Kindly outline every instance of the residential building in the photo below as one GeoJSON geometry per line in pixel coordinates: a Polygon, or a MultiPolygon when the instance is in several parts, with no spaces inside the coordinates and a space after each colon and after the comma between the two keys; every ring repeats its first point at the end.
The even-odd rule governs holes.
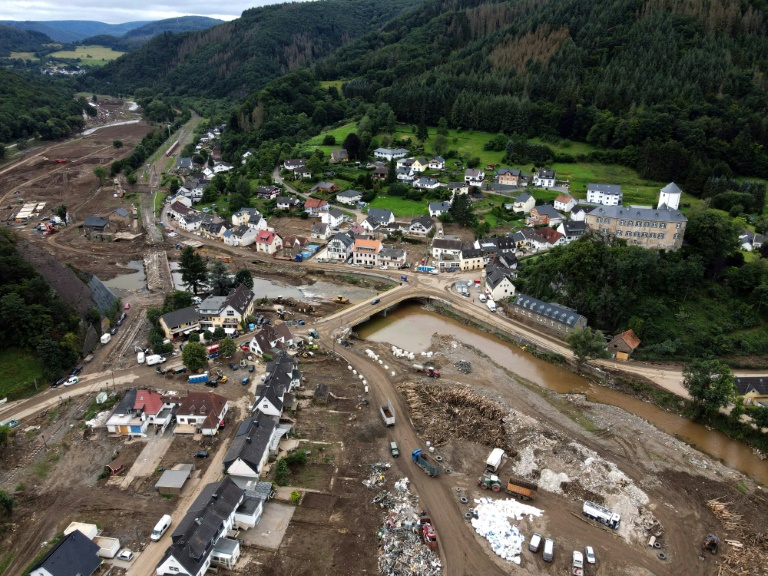
{"type": "Polygon", "coordinates": [[[445,170],[445,159],[440,156],[436,156],[429,160],[428,168],[434,170],[445,170]]]}
{"type": "Polygon", "coordinates": [[[650,208],[638,208],[623,206],[602,206],[592,210],[585,218],[586,228],[604,236],[626,240],[628,244],[641,246],[645,248],[654,249],[677,250],[682,246],[687,220],[684,214],[678,210],[663,208],[656,209],[650,208]]]}
{"type": "Polygon", "coordinates": [[[287,196],[278,196],[276,202],[276,208],[279,210],[291,210],[295,208],[301,204],[301,200],[299,198],[287,196]]]}
{"type": "Polygon", "coordinates": [[[761,406],[768,407],[768,377],[760,376],[737,376],[735,379],[735,385],[738,396],[743,397],[744,405],[751,406],[761,406]]]}
{"type": "Polygon", "coordinates": [[[341,225],[344,221],[345,217],[342,211],[337,208],[332,208],[327,212],[323,213],[321,216],[322,222],[327,223],[331,228],[335,228],[341,225]]]}
{"type": "Polygon", "coordinates": [[[241,284],[231,290],[227,296],[209,296],[198,307],[199,320],[201,329],[212,331],[221,326],[227,334],[232,334],[239,329],[242,318],[252,315],[255,302],[255,295],[246,285],[241,284]]]}
{"type": "Polygon", "coordinates": [[[269,230],[259,230],[254,240],[257,252],[264,252],[270,254],[274,254],[282,248],[282,239],[277,233],[269,230]]]}
{"type": "Polygon", "coordinates": [[[415,173],[408,167],[402,167],[396,169],[396,178],[398,182],[410,184],[415,180],[415,173]]]}
{"type": "Polygon", "coordinates": [[[553,188],[556,184],[556,172],[553,170],[542,170],[535,174],[533,180],[534,186],[545,188],[553,188]]]}
{"type": "Polygon", "coordinates": [[[382,243],[378,240],[370,240],[358,238],[354,242],[353,253],[352,255],[354,263],[364,265],[375,266],[379,266],[379,254],[382,248],[382,243]]]}
{"type": "Polygon", "coordinates": [[[127,389],[125,393],[112,412],[105,425],[107,429],[108,434],[117,436],[140,437],[145,436],[148,423],[135,414],[134,407],[137,394],[137,389],[127,389]]]}
{"type": "Polygon", "coordinates": [[[570,221],[575,222],[584,222],[586,214],[594,207],[577,205],[570,211],[570,221]]]}
{"type": "Polygon", "coordinates": [[[130,227],[132,225],[133,219],[131,212],[123,208],[119,207],[111,213],[110,221],[115,224],[118,229],[122,229],[130,227]]]}
{"type": "Polygon", "coordinates": [[[469,186],[481,186],[485,178],[485,171],[478,169],[467,169],[465,172],[465,183],[469,186]]]}
{"type": "Polygon", "coordinates": [[[660,190],[660,193],[658,203],[659,208],[665,207],[671,210],[677,210],[679,209],[682,192],[673,181],[660,190]]]}
{"type": "Polygon", "coordinates": [[[238,226],[247,225],[252,219],[257,220],[261,218],[261,214],[258,209],[252,208],[242,208],[231,216],[233,226],[238,226]]]}
{"type": "Polygon", "coordinates": [[[175,220],[176,216],[173,212],[173,205],[177,202],[186,208],[191,209],[192,204],[192,200],[188,197],[181,195],[177,195],[168,201],[170,205],[169,216],[175,220]]]}
{"type": "Polygon", "coordinates": [[[315,222],[312,227],[311,232],[311,238],[316,239],[322,240],[326,240],[331,234],[331,230],[330,226],[326,223],[322,222],[315,222]]]}
{"type": "Polygon", "coordinates": [[[277,436],[278,422],[261,412],[259,412],[242,422],[223,460],[224,471],[238,486],[245,487],[249,482],[258,481],[268,460],[277,436]]]}
{"type": "Polygon", "coordinates": [[[619,360],[628,360],[633,352],[640,344],[640,340],[631,328],[614,337],[607,345],[607,350],[612,358],[619,360]]]}
{"type": "Polygon", "coordinates": [[[415,159],[411,157],[409,158],[403,158],[398,160],[395,165],[396,169],[406,169],[413,172],[412,167],[415,159]]]}
{"type": "Polygon", "coordinates": [[[256,193],[257,198],[264,200],[270,200],[277,197],[280,193],[281,189],[274,185],[269,186],[262,186],[257,188],[256,193]]]}
{"type": "Polygon", "coordinates": [[[581,237],[586,232],[586,224],[582,221],[567,221],[562,223],[558,226],[557,231],[564,236],[565,243],[569,243],[574,241],[581,237]]]}
{"type": "Polygon", "coordinates": [[[535,206],[531,209],[529,215],[526,219],[526,226],[558,226],[563,221],[562,217],[552,205],[546,204],[545,205],[535,206]]]}
{"type": "Polygon", "coordinates": [[[485,257],[483,250],[480,248],[476,248],[473,246],[466,246],[461,249],[460,256],[460,267],[461,271],[477,270],[482,269],[484,265],[485,257]]]}
{"type": "Polygon", "coordinates": [[[431,250],[432,257],[437,260],[442,260],[447,256],[451,256],[458,266],[460,260],[462,248],[462,242],[458,240],[442,238],[437,238],[433,240],[431,250]]]}
{"type": "Polygon", "coordinates": [[[546,242],[549,249],[555,246],[562,245],[567,243],[564,235],[553,228],[545,228],[537,229],[537,234],[543,238],[546,242]]]}
{"type": "Polygon", "coordinates": [[[311,216],[319,216],[321,212],[328,211],[330,207],[329,203],[325,200],[318,199],[312,198],[308,198],[304,203],[304,207],[305,211],[311,216]]]}
{"type": "Polygon", "coordinates": [[[336,201],[343,204],[354,206],[362,200],[362,193],[355,190],[350,189],[336,194],[336,201]]]}
{"type": "Polygon", "coordinates": [[[330,158],[330,163],[335,164],[348,162],[349,159],[347,149],[339,149],[337,150],[332,150],[330,158]]]}
{"type": "Polygon", "coordinates": [[[428,159],[424,157],[419,157],[414,160],[411,166],[412,170],[416,173],[420,173],[424,172],[429,169],[429,163],[430,163],[428,159]]]}
{"type": "Polygon", "coordinates": [[[189,214],[179,217],[177,221],[180,228],[185,231],[192,232],[199,230],[203,217],[198,213],[189,213],[189,214]]]}
{"type": "Polygon", "coordinates": [[[389,167],[385,165],[377,165],[372,174],[372,179],[382,181],[387,179],[389,174],[389,167]]]}
{"type": "Polygon", "coordinates": [[[383,148],[379,148],[374,151],[374,157],[377,158],[389,161],[394,159],[403,158],[408,155],[408,150],[400,148],[396,149],[383,148]]]}
{"type": "Polygon", "coordinates": [[[83,223],[82,228],[85,236],[89,237],[94,233],[103,233],[110,230],[110,223],[108,219],[93,215],[87,217],[83,223]]]}
{"type": "Polygon", "coordinates": [[[135,414],[149,425],[153,426],[156,431],[163,432],[171,424],[174,409],[178,404],[171,399],[163,397],[157,392],[145,389],[137,389],[136,396],[133,408],[135,414]]]}
{"type": "Polygon", "coordinates": [[[569,213],[576,204],[575,199],[571,196],[567,194],[561,194],[557,196],[554,202],[554,207],[556,211],[569,213]]]}
{"type": "Polygon", "coordinates": [[[494,301],[505,301],[515,295],[516,289],[512,282],[512,275],[502,268],[495,268],[486,274],[485,283],[485,291],[491,295],[494,301]]]}
{"type": "Polygon", "coordinates": [[[331,260],[344,262],[349,259],[352,254],[354,243],[353,237],[347,233],[336,233],[328,243],[326,249],[326,257],[331,260]]]}
{"type": "Polygon", "coordinates": [[[399,268],[405,264],[407,255],[405,250],[386,246],[383,245],[378,255],[378,261],[379,265],[386,265],[392,267],[399,268]]]}
{"type": "Polygon", "coordinates": [[[250,351],[255,354],[262,355],[265,353],[271,353],[275,350],[283,350],[294,346],[294,338],[287,324],[282,322],[275,325],[270,325],[264,326],[254,335],[249,344],[250,351]]]}
{"type": "Polygon", "coordinates": [[[429,203],[428,207],[429,211],[429,215],[434,218],[439,216],[450,211],[451,203],[446,201],[442,201],[440,202],[433,202],[429,203]]]}
{"type": "Polygon", "coordinates": [[[303,159],[287,159],[284,161],[283,168],[293,172],[300,169],[304,169],[306,165],[306,161],[303,159]]]}
{"type": "Polygon", "coordinates": [[[614,206],[622,204],[623,200],[622,190],[620,185],[606,184],[596,184],[590,183],[587,187],[587,202],[590,203],[610,206],[614,206]]]}
{"type": "Polygon", "coordinates": [[[516,213],[528,214],[535,206],[535,200],[533,196],[527,192],[523,192],[516,199],[513,204],[512,210],[516,213]]]}
{"type": "Polygon", "coordinates": [[[535,230],[532,228],[524,228],[520,230],[512,233],[512,238],[515,242],[519,250],[530,251],[538,251],[546,249],[548,245],[547,241],[535,230]]]}
{"type": "Polygon", "coordinates": [[[172,311],[159,317],[159,325],[166,338],[173,340],[181,336],[200,329],[199,316],[196,308],[193,306],[172,311]]]}
{"type": "Polygon", "coordinates": [[[434,228],[434,222],[429,216],[421,216],[416,218],[412,219],[410,226],[408,228],[408,234],[416,236],[427,236],[434,228]]]}
{"type": "Polygon", "coordinates": [[[456,195],[461,194],[469,194],[469,186],[464,182],[448,182],[445,186],[451,193],[451,202],[456,195]]]}
{"type": "Polygon", "coordinates": [[[429,177],[421,177],[413,182],[413,188],[418,189],[422,189],[433,190],[439,188],[440,184],[435,178],[429,177]]]}
{"type": "Polygon", "coordinates": [[[205,435],[212,436],[217,434],[221,423],[224,419],[228,411],[228,401],[223,397],[212,392],[204,392],[190,391],[186,397],[182,399],[176,413],[177,426],[174,430],[174,434],[190,434],[201,433],[205,435]]]}
{"type": "Polygon", "coordinates": [[[500,168],[496,170],[494,178],[495,183],[503,185],[518,186],[521,174],[519,169],[500,168]]]}
{"type": "Polygon", "coordinates": [[[74,530],[54,545],[26,574],[33,576],[91,576],[98,571],[102,563],[102,559],[97,555],[101,547],[79,530],[74,530]]]}
{"type": "Polygon", "coordinates": [[[258,230],[247,225],[243,225],[233,230],[227,230],[222,235],[224,242],[228,245],[235,247],[246,247],[254,243],[261,232],[265,232],[265,230],[258,230]]]}
{"type": "Polygon", "coordinates": [[[321,181],[314,186],[310,189],[310,193],[332,193],[338,191],[338,187],[334,182],[329,182],[321,181]]]}
{"type": "Polygon", "coordinates": [[[378,229],[382,225],[375,217],[369,216],[358,226],[364,229],[366,233],[372,232],[378,229]]]}
{"type": "Polygon", "coordinates": [[[388,224],[394,222],[395,218],[393,212],[385,209],[369,208],[368,211],[368,218],[374,218],[381,224],[388,224]]]}
{"type": "Polygon", "coordinates": [[[176,162],[176,171],[190,171],[193,167],[193,163],[192,158],[186,157],[179,157],[176,162]]]}
{"type": "Polygon", "coordinates": [[[545,302],[524,294],[518,294],[513,303],[512,310],[513,316],[524,323],[537,327],[557,336],[563,338],[573,329],[586,327],[587,319],[572,309],[558,304],[545,302]]]}

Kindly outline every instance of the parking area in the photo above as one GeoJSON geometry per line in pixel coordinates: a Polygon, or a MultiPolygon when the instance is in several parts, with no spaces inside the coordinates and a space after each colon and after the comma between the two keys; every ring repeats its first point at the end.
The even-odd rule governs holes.
{"type": "Polygon", "coordinates": [[[252,529],[239,532],[242,539],[245,545],[270,550],[278,550],[295,511],[296,507],[292,505],[272,501],[265,504],[263,513],[260,522],[252,529]]]}

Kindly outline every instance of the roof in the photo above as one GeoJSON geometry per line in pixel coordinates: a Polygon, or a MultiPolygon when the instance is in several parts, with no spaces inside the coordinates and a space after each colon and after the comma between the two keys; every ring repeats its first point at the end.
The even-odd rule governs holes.
{"type": "Polygon", "coordinates": [[[144,389],[139,389],[136,395],[136,399],[133,406],[134,410],[140,410],[147,414],[154,415],[160,412],[164,403],[161,395],[156,392],[144,389]]]}
{"type": "Polygon", "coordinates": [[[374,218],[381,223],[387,223],[393,219],[393,214],[390,210],[384,209],[373,208],[369,208],[368,213],[369,218],[373,217],[374,218]]]}
{"type": "Polygon", "coordinates": [[[123,208],[118,207],[120,208],[115,209],[114,211],[117,215],[121,217],[125,217],[129,216],[129,212],[123,208]]]}
{"type": "Polygon", "coordinates": [[[125,392],[123,398],[119,402],[113,411],[111,415],[119,415],[132,414],[137,394],[137,389],[130,389],[125,392]]]}
{"type": "Polygon", "coordinates": [[[622,341],[633,350],[637,348],[640,344],[640,340],[637,336],[632,329],[628,329],[628,330],[614,337],[609,344],[609,346],[615,342],[622,341]]]}
{"type": "Polygon", "coordinates": [[[344,215],[342,211],[337,208],[332,208],[329,210],[329,214],[335,218],[342,218],[344,215]]]}
{"type": "Polygon", "coordinates": [[[109,224],[107,219],[97,216],[89,216],[84,220],[83,226],[88,227],[103,227],[109,224]]]}
{"type": "Polygon", "coordinates": [[[412,219],[411,226],[413,226],[416,224],[420,224],[428,230],[434,226],[433,219],[425,215],[412,219]]]}
{"type": "Polygon", "coordinates": [[[223,461],[225,469],[229,468],[237,459],[241,459],[255,471],[262,459],[267,449],[273,433],[277,426],[277,422],[260,412],[254,416],[245,420],[240,426],[235,437],[229,447],[223,461]]]}
{"type": "Polygon", "coordinates": [[[447,250],[454,250],[458,251],[462,249],[462,243],[460,240],[456,240],[444,238],[438,238],[433,240],[432,244],[432,248],[435,248],[447,250]]]}
{"type": "Polygon", "coordinates": [[[324,200],[312,198],[308,198],[304,204],[305,208],[318,208],[322,206],[328,205],[328,202],[324,200]]]}
{"type": "Polygon", "coordinates": [[[387,260],[397,260],[404,259],[406,252],[404,249],[401,249],[392,247],[388,247],[384,246],[379,252],[380,258],[387,260]]]}
{"type": "Polygon", "coordinates": [[[521,172],[519,169],[501,168],[500,168],[496,170],[496,174],[499,175],[506,174],[510,174],[514,176],[520,176],[521,172]]]}
{"type": "Polygon", "coordinates": [[[537,230],[537,233],[549,243],[552,244],[556,243],[560,238],[564,237],[564,235],[553,228],[542,228],[537,230]]]}
{"type": "Polygon", "coordinates": [[[584,233],[586,229],[586,224],[582,221],[568,221],[563,223],[566,236],[580,233],[584,233]]]}
{"type": "Polygon", "coordinates": [[[539,174],[539,178],[542,179],[555,179],[556,172],[553,170],[541,170],[539,174]]]}
{"type": "Polygon", "coordinates": [[[508,274],[504,270],[499,268],[495,268],[486,275],[486,283],[492,290],[496,288],[501,282],[508,278],[508,274]]]}
{"type": "Polygon", "coordinates": [[[535,313],[549,318],[555,321],[572,327],[577,325],[580,320],[585,318],[572,309],[558,304],[545,302],[524,294],[519,294],[515,300],[514,305],[530,310],[535,313]]]}
{"type": "Polygon", "coordinates": [[[228,401],[221,396],[212,392],[202,392],[190,391],[187,396],[183,398],[177,412],[177,415],[208,415],[202,427],[213,427],[218,423],[218,419],[228,401]]]}
{"type": "Polygon", "coordinates": [[[483,174],[481,170],[475,169],[466,169],[465,173],[465,177],[475,178],[479,178],[483,176],[483,174]]]}
{"type": "Polygon", "coordinates": [[[561,214],[555,209],[553,205],[549,204],[543,204],[545,205],[536,206],[534,208],[539,215],[545,215],[551,218],[562,218],[561,214]]]}
{"type": "Polygon", "coordinates": [[[591,191],[600,192],[605,195],[621,195],[621,185],[605,184],[599,184],[589,183],[586,190],[591,191]]]}
{"type": "Polygon", "coordinates": [[[348,198],[350,199],[363,196],[361,192],[354,190],[350,189],[345,191],[338,194],[337,193],[337,198],[341,197],[342,198],[348,198]]]}
{"type": "Polygon", "coordinates": [[[645,220],[663,222],[687,222],[687,219],[683,213],[678,210],[674,210],[667,208],[661,208],[657,209],[651,208],[639,208],[624,206],[599,206],[589,212],[587,216],[617,218],[635,218],[641,220],[645,220]]]}
{"type": "Polygon", "coordinates": [[[442,201],[440,202],[431,202],[428,207],[431,212],[436,211],[449,211],[451,207],[450,203],[446,201],[442,201]]]}
{"type": "Polygon", "coordinates": [[[254,297],[254,293],[244,284],[240,284],[235,288],[231,289],[225,300],[225,307],[230,306],[242,315],[244,314],[254,297]]]}
{"type": "Polygon", "coordinates": [[[355,239],[354,246],[354,250],[362,249],[371,249],[377,252],[381,251],[382,243],[378,240],[372,240],[360,238],[355,239]]]}
{"type": "Polygon", "coordinates": [[[483,257],[484,251],[479,248],[470,247],[468,248],[462,248],[461,255],[462,259],[470,259],[483,257]]]}
{"type": "Polygon", "coordinates": [[[181,489],[191,473],[191,469],[185,469],[181,470],[165,470],[155,485],[155,489],[166,488],[172,488],[181,489]]]}
{"type": "Polygon", "coordinates": [[[315,222],[312,226],[312,233],[319,234],[326,234],[328,230],[329,226],[329,224],[321,222],[315,222]]]}
{"type": "Polygon", "coordinates": [[[354,239],[347,234],[342,232],[343,233],[338,233],[333,236],[330,240],[336,240],[340,242],[346,246],[352,246],[354,243],[354,239]]]}
{"type": "Polygon", "coordinates": [[[467,186],[466,182],[449,182],[444,186],[447,188],[452,190],[466,188],[467,186]]]}
{"type": "Polygon", "coordinates": [[[754,377],[735,377],[735,385],[739,396],[740,395],[744,395],[755,391],[757,394],[764,395],[768,394],[768,377],[762,376],[758,376],[754,377]]]}
{"type": "Polygon", "coordinates": [[[261,229],[258,233],[255,239],[258,243],[272,244],[276,238],[276,234],[273,232],[265,229],[261,229]]]}
{"type": "Polygon", "coordinates": [[[678,186],[673,182],[671,182],[663,188],[661,190],[662,193],[669,194],[675,194],[679,195],[683,193],[682,192],[678,186]]]}
{"type": "Polygon", "coordinates": [[[91,576],[102,563],[102,559],[96,555],[100,547],[77,529],[59,541],[30,571],[42,568],[53,576],[91,576]]]}
{"type": "Polygon", "coordinates": [[[531,194],[527,192],[523,192],[517,197],[516,202],[524,203],[525,202],[532,198],[531,194]]]}
{"type": "Polygon", "coordinates": [[[569,195],[565,194],[559,194],[555,200],[555,202],[566,204],[567,204],[575,199],[569,195]]]}
{"type": "Polygon", "coordinates": [[[325,190],[329,190],[336,186],[334,182],[328,182],[322,181],[320,182],[319,182],[311,189],[312,191],[317,190],[323,189],[325,190]]]}
{"type": "Polygon", "coordinates": [[[193,305],[186,308],[181,308],[160,316],[162,320],[168,328],[174,328],[183,324],[194,324],[198,320],[197,310],[193,305]]]}
{"type": "Polygon", "coordinates": [[[301,201],[297,198],[289,196],[279,195],[276,199],[276,203],[279,204],[289,204],[294,203],[292,204],[298,203],[301,201]]]}

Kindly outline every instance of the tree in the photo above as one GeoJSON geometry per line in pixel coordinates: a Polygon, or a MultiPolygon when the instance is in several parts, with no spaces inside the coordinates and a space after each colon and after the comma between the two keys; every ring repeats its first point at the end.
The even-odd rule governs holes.
{"type": "Polygon", "coordinates": [[[101,185],[103,185],[105,180],[107,176],[107,169],[103,166],[97,166],[92,169],[94,174],[99,180],[101,185]]]}
{"type": "Polygon", "coordinates": [[[696,359],[683,369],[684,380],[683,385],[689,392],[698,409],[705,412],[714,412],[732,402],[736,398],[735,379],[733,373],[727,365],[715,359],[696,359]]]}
{"type": "Polygon", "coordinates": [[[64,204],[58,206],[53,209],[53,214],[59,218],[63,221],[66,222],[67,209],[66,205],[62,205],[64,204]]]}
{"type": "Polygon", "coordinates": [[[324,164],[323,159],[313,154],[306,162],[306,167],[310,172],[313,176],[320,174],[324,168],[324,164]]]}
{"type": "Polygon", "coordinates": [[[296,490],[293,490],[290,495],[290,501],[296,505],[297,505],[301,499],[301,493],[296,490]]]}
{"type": "Polygon", "coordinates": [[[0,428],[0,448],[4,447],[8,444],[10,432],[10,427],[3,425],[0,428]]]}
{"type": "Polygon", "coordinates": [[[225,331],[223,327],[219,326],[217,326],[214,330],[212,334],[211,339],[216,342],[218,342],[226,338],[227,336],[225,331]]]}
{"type": "Polygon", "coordinates": [[[235,353],[237,349],[237,346],[233,339],[229,337],[221,339],[219,350],[222,356],[226,358],[231,358],[235,353]]]}
{"type": "Polygon", "coordinates": [[[336,140],[334,135],[330,134],[326,134],[323,139],[322,143],[326,146],[332,146],[336,144],[336,140]]]}
{"type": "Polygon", "coordinates": [[[227,268],[223,262],[216,260],[211,263],[208,272],[208,283],[214,295],[219,296],[224,296],[232,286],[232,282],[227,268]]]}
{"type": "Polygon", "coordinates": [[[685,231],[685,238],[689,246],[690,251],[701,256],[710,276],[714,277],[723,266],[726,257],[737,249],[740,230],[736,224],[726,213],[712,209],[691,211],[688,217],[688,221],[685,231]]]}
{"type": "Polygon", "coordinates": [[[163,310],[155,307],[148,307],[146,310],[147,319],[151,326],[157,326],[159,319],[163,313],[163,310]]]}
{"type": "Polygon", "coordinates": [[[418,124],[416,132],[416,137],[418,141],[425,142],[428,138],[428,129],[425,121],[423,121],[418,124]]]}
{"type": "Polygon", "coordinates": [[[251,271],[246,268],[238,269],[235,275],[234,282],[236,286],[242,284],[243,284],[250,289],[252,289],[254,285],[253,277],[251,271]]]}
{"type": "Polygon", "coordinates": [[[188,287],[192,287],[194,293],[197,294],[200,285],[204,283],[207,278],[208,273],[206,265],[203,259],[192,247],[188,246],[182,250],[179,262],[179,268],[181,272],[183,284],[188,287]]]}
{"type": "Polygon", "coordinates": [[[114,140],[113,142],[113,146],[114,148],[119,149],[122,147],[123,147],[123,142],[120,140],[114,140]]]}
{"type": "Polygon", "coordinates": [[[468,194],[457,194],[450,208],[449,212],[454,221],[464,226],[474,227],[477,221],[477,217],[472,210],[472,204],[468,194]]]}
{"type": "Polygon", "coordinates": [[[342,146],[348,153],[349,160],[359,159],[361,148],[362,143],[358,135],[354,132],[347,135],[342,145],[342,146]]]}
{"type": "Polygon", "coordinates": [[[589,359],[596,358],[603,358],[607,357],[606,345],[603,333],[599,330],[594,331],[588,327],[573,329],[566,337],[566,341],[577,359],[579,366],[589,359]]]}
{"type": "Polygon", "coordinates": [[[194,342],[199,343],[200,341],[200,334],[196,332],[191,332],[188,336],[188,341],[190,342],[194,342]]]}
{"type": "Polygon", "coordinates": [[[447,137],[449,134],[448,129],[448,125],[447,121],[445,117],[441,117],[438,122],[437,127],[436,134],[442,136],[447,137]]]}
{"type": "Polygon", "coordinates": [[[182,361],[186,368],[193,372],[200,371],[208,365],[208,354],[206,348],[198,342],[189,341],[184,347],[182,354],[182,361]]]}
{"type": "Polygon", "coordinates": [[[14,497],[4,491],[0,491],[0,512],[1,510],[4,517],[11,517],[15,503],[14,497]]]}

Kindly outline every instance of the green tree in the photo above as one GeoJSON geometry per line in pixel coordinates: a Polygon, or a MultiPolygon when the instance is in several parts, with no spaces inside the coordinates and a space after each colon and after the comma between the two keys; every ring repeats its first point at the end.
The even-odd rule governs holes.
{"type": "Polygon", "coordinates": [[[473,212],[472,202],[471,201],[468,194],[457,194],[453,201],[449,212],[454,221],[464,226],[474,227],[477,221],[477,217],[473,212]]]}
{"type": "Polygon", "coordinates": [[[275,468],[275,483],[281,486],[287,485],[289,477],[289,470],[288,465],[284,458],[280,458],[276,463],[275,468]]]}
{"type": "Polygon", "coordinates": [[[10,432],[11,431],[9,427],[2,425],[4,426],[0,426],[0,447],[4,447],[8,444],[9,440],[10,432]]]}
{"type": "Polygon", "coordinates": [[[565,340],[576,357],[579,367],[587,360],[595,358],[604,358],[608,356],[606,349],[606,344],[603,333],[599,330],[594,331],[588,327],[574,329],[567,335],[565,340]]]}
{"type": "Polygon", "coordinates": [[[194,342],[199,343],[200,341],[200,334],[196,332],[191,332],[188,336],[188,341],[190,342],[194,342]]]}
{"type": "Polygon", "coordinates": [[[220,352],[223,357],[227,358],[231,358],[235,353],[237,349],[237,346],[233,339],[228,337],[221,339],[220,346],[220,352]]]}
{"type": "Polygon", "coordinates": [[[119,149],[123,147],[123,142],[120,140],[114,140],[113,143],[113,147],[117,149],[119,149]]]}
{"type": "Polygon", "coordinates": [[[155,307],[148,307],[146,310],[147,319],[152,326],[157,326],[160,317],[163,313],[163,310],[155,307]]]}
{"type": "Polygon", "coordinates": [[[323,159],[313,154],[306,162],[306,168],[310,171],[313,176],[315,176],[323,172],[324,168],[324,164],[323,159]]]}
{"type": "Polygon", "coordinates": [[[445,137],[449,135],[448,127],[448,123],[445,117],[441,117],[438,122],[436,132],[436,134],[445,137]]]}
{"type": "Polygon", "coordinates": [[[183,249],[180,256],[179,266],[182,276],[182,281],[185,286],[191,287],[194,293],[197,294],[199,287],[206,281],[208,273],[206,265],[201,255],[197,254],[193,248],[189,246],[183,249]]]}
{"type": "Polygon", "coordinates": [[[94,174],[99,180],[102,187],[107,176],[107,169],[103,166],[97,166],[92,169],[94,174]]]}
{"type": "Polygon", "coordinates": [[[362,142],[357,134],[353,132],[347,135],[342,145],[343,148],[348,151],[348,156],[350,161],[357,159],[360,159],[362,142]]]}
{"type": "Polygon", "coordinates": [[[685,238],[691,252],[697,254],[702,258],[710,277],[714,277],[720,269],[724,266],[725,258],[737,249],[740,230],[734,221],[724,212],[712,209],[694,210],[688,216],[688,221],[685,231],[685,238]]]}
{"type": "Polygon", "coordinates": [[[429,136],[428,133],[428,129],[425,121],[421,121],[417,126],[416,135],[417,140],[423,142],[427,140],[429,136]]]}
{"type": "Polygon", "coordinates": [[[177,290],[166,294],[163,305],[163,313],[167,313],[184,308],[189,307],[193,305],[192,298],[192,294],[186,291],[181,291],[177,290]]]}
{"type": "Polygon", "coordinates": [[[3,516],[7,518],[11,516],[15,505],[15,501],[13,496],[4,491],[0,491],[0,510],[3,516]]]}
{"type": "Polygon", "coordinates": [[[749,414],[752,418],[756,425],[762,428],[768,428],[768,407],[762,406],[750,410],[749,414]]]}
{"type": "Polygon", "coordinates": [[[684,378],[683,385],[689,392],[698,409],[703,412],[714,412],[727,405],[736,398],[735,380],[734,375],[727,365],[717,359],[696,359],[684,368],[683,373],[684,378]]]}
{"type": "Polygon", "coordinates": [[[63,221],[66,222],[67,209],[67,206],[62,204],[58,206],[53,209],[53,214],[59,218],[63,221]]]}
{"type": "Polygon", "coordinates": [[[291,502],[296,505],[298,504],[301,499],[301,493],[296,490],[293,490],[290,495],[291,502]]]}
{"type": "Polygon", "coordinates": [[[235,286],[242,284],[246,286],[250,289],[252,289],[254,285],[254,282],[252,274],[250,270],[246,268],[238,269],[235,274],[234,281],[235,286]]]}
{"type": "Polygon", "coordinates": [[[222,261],[216,260],[211,263],[208,272],[208,283],[214,295],[219,296],[225,295],[232,286],[232,281],[226,266],[222,261]]]}
{"type": "Polygon", "coordinates": [[[200,371],[208,365],[208,356],[206,348],[201,343],[189,341],[184,347],[182,354],[182,362],[187,369],[193,372],[200,371]]]}
{"type": "Polygon", "coordinates": [[[219,326],[214,329],[214,330],[211,337],[212,340],[218,342],[222,340],[227,336],[225,331],[223,327],[219,326]]]}

